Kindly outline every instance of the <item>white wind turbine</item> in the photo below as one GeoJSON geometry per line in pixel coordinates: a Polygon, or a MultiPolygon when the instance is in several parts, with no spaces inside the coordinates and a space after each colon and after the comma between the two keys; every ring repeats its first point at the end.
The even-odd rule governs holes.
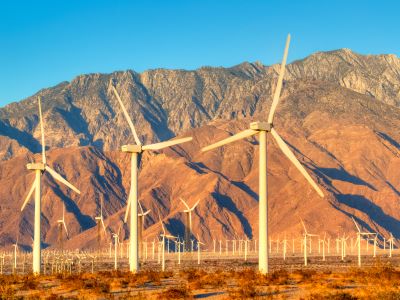
{"type": "Polygon", "coordinates": [[[185,237],[185,242],[189,250],[189,243],[192,232],[192,213],[199,203],[200,200],[199,200],[190,208],[186,201],[184,199],[180,198],[180,199],[187,209],[182,211],[186,214],[186,218],[185,237]]]}
{"type": "Polygon", "coordinates": [[[175,145],[187,142],[192,140],[192,137],[178,139],[147,145],[142,145],[137,134],[132,121],[115,87],[111,82],[110,86],[121,107],[122,110],[131,130],[136,144],[130,144],[122,146],[122,152],[131,153],[131,174],[130,189],[125,217],[125,223],[127,222],[128,214],[130,213],[130,231],[129,250],[130,252],[129,259],[130,272],[137,272],[139,268],[138,259],[138,212],[137,214],[138,206],[138,168],[139,156],[145,151],[163,149],[175,145]]]}
{"type": "Polygon", "coordinates": [[[304,223],[302,219],[300,219],[303,227],[304,229],[304,238],[303,243],[304,243],[303,247],[304,253],[304,264],[306,267],[308,263],[307,258],[307,237],[310,237],[310,241],[311,241],[311,237],[316,236],[314,237],[318,237],[318,235],[314,234],[309,234],[304,223]]]}
{"type": "Polygon", "coordinates": [[[357,231],[357,235],[358,251],[358,266],[361,267],[361,236],[363,235],[367,236],[367,237],[371,235],[375,235],[375,233],[367,232],[361,232],[360,228],[359,227],[353,217],[352,218],[352,219],[356,227],[357,231]]]}
{"type": "Polygon", "coordinates": [[[392,253],[393,249],[394,239],[392,233],[390,233],[390,239],[388,239],[389,245],[389,257],[392,257],[392,253]]]}
{"type": "Polygon", "coordinates": [[[121,227],[122,226],[120,226],[117,233],[112,233],[112,237],[114,238],[114,269],[117,270],[118,264],[117,257],[118,259],[118,245],[120,240],[119,238],[121,227]]]}
{"type": "Polygon", "coordinates": [[[162,238],[162,246],[161,244],[162,250],[161,248],[162,254],[162,271],[165,271],[165,240],[168,239],[177,239],[177,237],[170,235],[166,233],[164,225],[161,219],[160,215],[159,214],[159,218],[162,230],[162,234],[160,235],[162,238]]]}
{"type": "Polygon", "coordinates": [[[142,236],[144,227],[144,220],[145,216],[149,214],[151,211],[152,210],[147,210],[145,213],[144,211],[141,204],[140,205],[140,201],[138,201],[139,206],[140,210],[140,212],[138,215],[138,227],[139,225],[138,232],[138,240],[141,244],[142,240],[142,236]]]}
{"type": "Polygon", "coordinates": [[[97,234],[98,246],[100,246],[101,235],[101,231],[100,226],[102,226],[104,234],[105,237],[106,235],[106,228],[104,223],[103,212],[103,199],[101,199],[100,215],[96,217],[95,218],[97,225],[97,234]]]}
{"type": "Polygon", "coordinates": [[[268,234],[268,222],[267,213],[268,209],[267,204],[267,134],[270,133],[276,141],[281,150],[301,173],[322,198],[323,197],[323,193],[298,160],[285,142],[276,131],[273,125],[273,121],[276,109],[278,104],[282,86],[286,62],[290,40],[290,35],[288,35],[285,49],[283,59],[281,64],[279,76],[272,103],[267,122],[254,122],[250,124],[250,128],[230,137],[209,146],[202,148],[202,151],[207,151],[235,141],[258,134],[259,136],[259,263],[259,271],[264,274],[268,273],[268,254],[267,250],[268,234]]]}
{"type": "Polygon", "coordinates": [[[205,245],[204,243],[200,241],[200,238],[198,234],[197,235],[197,252],[198,264],[200,264],[201,252],[201,245],[205,245]]]}
{"type": "Polygon", "coordinates": [[[40,274],[41,268],[41,199],[41,177],[43,173],[47,171],[54,179],[65,185],[80,195],[80,191],[74,186],[70,183],[54,170],[47,165],[46,158],[45,149],[44,130],[42,114],[41,107],[41,100],[38,96],[38,102],[41,132],[42,156],[42,162],[38,163],[31,163],[27,164],[27,169],[35,171],[35,179],[23,204],[21,208],[21,212],[23,210],[30,199],[34,191],[35,191],[34,235],[33,252],[33,274],[40,274]]]}
{"type": "Polygon", "coordinates": [[[16,272],[17,264],[17,260],[18,244],[19,236],[18,234],[15,244],[13,244],[14,250],[14,259],[13,270],[13,274],[17,273],[16,272]]]}
{"type": "Polygon", "coordinates": [[[58,225],[59,229],[59,242],[61,250],[63,250],[63,236],[62,231],[63,233],[63,227],[64,229],[65,230],[67,239],[68,239],[68,230],[65,221],[65,206],[63,205],[62,219],[57,220],[58,225]]]}

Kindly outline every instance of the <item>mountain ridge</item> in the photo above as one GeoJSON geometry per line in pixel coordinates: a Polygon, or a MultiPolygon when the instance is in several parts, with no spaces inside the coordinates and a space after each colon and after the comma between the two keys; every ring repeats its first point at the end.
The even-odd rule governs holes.
{"type": "MultiPolygon", "coordinates": [[[[46,244],[56,248],[57,234],[56,223],[62,204],[66,205],[66,220],[71,229],[71,240],[65,243],[67,247],[96,247],[96,234],[93,217],[98,214],[101,200],[105,203],[106,224],[115,229],[123,216],[129,182],[129,157],[119,152],[119,146],[134,141],[116,100],[106,89],[110,80],[114,81],[144,143],[192,135],[193,142],[171,149],[144,154],[139,174],[139,198],[145,208],[153,210],[145,224],[145,238],[153,239],[159,230],[156,214],[159,210],[169,232],[183,236],[184,221],[178,197],[186,197],[190,203],[201,200],[195,215],[194,226],[204,241],[222,237],[245,236],[255,239],[258,233],[257,201],[258,189],[258,144],[256,139],[245,140],[204,154],[198,150],[203,146],[247,128],[251,121],[266,119],[276,81],[277,67],[245,63],[229,68],[201,68],[195,71],[155,70],[139,73],[129,71],[78,76],[73,80],[39,92],[42,97],[49,162],[83,191],[82,197],[77,197],[46,177],[43,192],[43,239],[46,244]]],[[[271,235],[276,236],[283,233],[300,234],[301,227],[295,215],[302,216],[312,230],[334,234],[341,230],[352,231],[351,215],[364,227],[386,236],[391,231],[396,238],[400,238],[400,202],[400,108],[400,65],[398,57],[388,64],[387,57],[369,58],[343,50],[335,53],[319,54],[288,65],[281,100],[277,112],[275,127],[326,193],[326,199],[319,198],[270,140],[268,147],[271,235]],[[321,224],[320,217],[327,221],[321,224]]],[[[22,102],[0,109],[0,183],[4,188],[0,192],[0,246],[10,245],[20,233],[22,243],[29,249],[33,221],[31,204],[21,216],[18,211],[31,179],[24,165],[39,155],[40,145],[36,99],[33,95],[22,102]]],[[[129,237],[128,228],[123,226],[124,236],[129,237]]]]}

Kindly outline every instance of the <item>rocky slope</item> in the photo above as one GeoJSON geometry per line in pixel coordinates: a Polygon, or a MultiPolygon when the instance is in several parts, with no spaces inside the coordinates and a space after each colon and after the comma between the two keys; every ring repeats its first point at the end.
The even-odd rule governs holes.
{"type": "MultiPolygon", "coordinates": [[[[57,238],[56,220],[60,217],[63,203],[67,209],[66,219],[70,229],[69,247],[90,247],[96,245],[96,232],[94,218],[99,212],[100,201],[104,200],[106,223],[113,230],[117,230],[123,215],[129,180],[129,156],[118,151],[120,145],[133,141],[123,116],[114,98],[107,90],[108,81],[114,80],[144,142],[162,140],[178,135],[195,137],[193,142],[167,150],[144,154],[139,178],[140,198],[145,208],[153,210],[145,224],[145,237],[152,238],[160,231],[156,213],[161,213],[169,231],[182,237],[184,228],[180,197],[187,198],[190,203],[201,200],[193,220],[196,231],[205,240],[237,236],[258,237],[258,145],[256,139],[244,140],[207,153],[199,152],[201,147],[248,127],[249,121],[266,119],[276,78],[277,67],[245,63],[231,68],[204,68],[194,71],[152,70],[139,74],[132,71],[85,75],[37,93],[42,96],[50,166],[54,166],[83,192],[79,197],[45,176],[43,183],[43,238],[46,244],[55,245],[57,238]]],[[[367,229],[377,231],[387,236],[389,231],[400,238],[399,207],[400,187],[400,60],[393,55],[362,56],[345,49],[313,55],[289,65],[282,97],[275,123],[277,129],[324,190],[327,197],[320,199],[270,139],[268,148],[269,203],[270,231],[274,237],[301,233],[299,217],[305,219],[310,231],[335,235],[340,232],[355,232],[349,216],[353,216],[367,229]]],[[[25,168],[26,162],[39,157],[40,144],[36,100],[32,97],[0,109],[0,194],[0,246],[10,245],[20,235],[21,244],[30,247],[33,227],[33,204],[21,214],[19,210],[33,177],[25,168]]],[[[125,225],[123,232],[126,239],[129,234],[125,225]]]]}

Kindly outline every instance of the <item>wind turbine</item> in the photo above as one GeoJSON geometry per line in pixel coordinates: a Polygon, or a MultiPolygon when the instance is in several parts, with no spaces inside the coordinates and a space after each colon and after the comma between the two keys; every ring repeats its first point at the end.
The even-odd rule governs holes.
{"type": "Polygon", "coordinates": [[[60,248],[62,252],[63,248],[63,236],[62,231],[63,233],[63,227],[64,227],[66,234],[67,239],[68,237],[68,232],[67,227],[65,221],[65,206],[63,206],[63,208],[62,219],[57,220],[59,231],[59,236],[58,236],[60,248]]]}
{"type": "Polygon", "coordinates": [[[121,107],[122,110],[131,130],[136,144],[122,145],[122,152],[131,153],[131,173],[130,190],[128,198],[127,208],[124,221],[127,222],[128,215],[130,212],[130,243],[129,267],[131,272],[137,272],[139,268],[138,261],[138,216],[137,212],[138,202],[138,168],[139,158],[144,151],[155,150],[160,150],[175,145],[187,142],[192,140],[192,137],[183,138],[147,145],[142,145],[137,134],[132,121],[114,85],[110,82],[110,86],[121,107]]]}
{"type": "Polygon", "coordinates": [[[362,235],[366,235],[368,237],[370,235],[375,235],[375,233],[367,232],[361,232],[360,228],[359,227],[353,217],[352,218],[352,219],[356,227],[357,231],[357,235],[358,251],[358,266],[361,267],[361,237],[362,235]]]}
{"type": "Polygon", "coordinates": [[[198,264],[200,264],[201,250],[201,245],[205,245],[204,243],[200,241],[200,238],[198,234],[197,235],[197,252],[198,264]]]}
{"type": "Polygon", "coordinates": [[[392,257],[392,253],[393,249],[394,239],[392,233],[390,233],[390,239],[388,239],[389,245],[389,257],[392,257]]]}
{"type": "Polygon", "coordinates": [[[140,208],[140,212],[138,215],[138,227],[139,225],[138,232],[138,240],[140,244],[142,241],[142,235],[144,227],[144,217],[150,213],[151,211],[152,210],[147,210],[145,213],[144,211],[141,204],[140,205],[140,201],[138,201],[139,207],[140,208]]]}
{"type": "Polygon", "coordinates": [[[165,230],[165,228],[161,219],[160,215],[159,214],[159,219],[161,224],[162,230],[162,234],[160,235],[162,238],[162,250],[161,248],[162,254],[162,271],[165,271],[165,240],[168,239],[177,239],[177,237],[170,235],[167,234],[165,230]]]}
{"type": "Polygon", "coordinates": [[[65,185],[80,195],[80,191],[49,166],[46,161],[45,147],[44,130],[42,114],[41,107],[41,100],[38,96],[38,102],[41,132],[42,156],[42,162],[38,163],[31,163],[27,164],[27,169],[35,172],[35,179],[21,208],[21,212],[23,210],[30,199],[35,190],[35,202],[34,225],[34,232],[33,255],[33,274],[40,274],[41,268],[41,198],[41,177],[43,173],[47,171],[54,179],[65,185]]]}
{"type": "Polygon", "coordinates": [[[17,264],[17,260],[18,244],[19,236],[18,234],[15,244],[13,244],[14,250],[14,259],[13,270],[13,274],[17,273],[16,272],[17,264]]]}
{"type": "Polygon", "coordinates": [[[185,242],[187,246],[188,251],[189,249],[189,243],[192,232],[192,211],[195,209],[198,204],[200,200],[199,200],[190,208],[186,201],[184,199],[180,198],[180,199],[187,209],[183,211],[186,215],[186,219],[185,236],[185,242]]]}
{"type": "Polygon", "coordinates": [[[258,134],[259,136],[259,223],[259,271],[263,274],[268,273],[268,254],[267,250],[268,234],[268,221],[267,214],[268,210],[267,203],[267,134],[270,133],[276,141],[281,150],[301,173],[322,198],[323,197],[323,193],[316,183],[313,180],[275,129],[273,125],[273,121],[276,109],[278,104],[282,86],[290,39],[290,35],[288,35],[285,49],[283,59],[281,64],[279,76],[272,103],[267,122],[254,122],[250,124],[250,128],[230,137],[209,146],[202,148],[202,151],[207,151],[235,141],[258,134]]]}
{"type": "Polygon", "coordinates": [[[104,234],[105,236],[106,234],[106,228],[104,224],[103,213],[103,199],[101,199],[101,203],[100,216],[95,217],[95,218],[97,225],[97,233],[98,247],[100,247],[101,234],[101,230],[100,226],[102,226],[104,234]]]}
{"type": "Polygon", "coordinates": [[[312,236],[318,237],[318,235],[314,234],[309,234],[302,219],[300,219],[303,227],[304,229],[304,243],[303,247],[304,253],[304,264],[306,267],[308,262],[307,259],[307,237],[310,237],[310,242],[312,236]]]}

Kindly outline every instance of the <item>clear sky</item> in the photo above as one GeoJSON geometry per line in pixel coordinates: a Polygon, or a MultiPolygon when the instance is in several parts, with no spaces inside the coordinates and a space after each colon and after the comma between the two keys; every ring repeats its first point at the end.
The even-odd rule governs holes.
{"type": "Polygon", "coordinates": [[[342,48],[349,48],[359,53],[366,54],[393,53],[400,56],[400,25],[399,21],[400,1],[343,0],[289,0],[285,1],[229,0],[134,1],[102,0],[39,0],[31,1],[5,0],[0,2],[0,106],[30,96],[40,89],[51,86],[63,81],[69,81],[79,74],[131,69],[138,71],[155,68],[194,69],[204,65],[213,66],[230,66],[246,61],[260,61],[266,65],[278,62],[281,58],[287,32],[292,33],[292,41],[289,53],[289,61],[302,58],[314,52],[342,48]]]}

